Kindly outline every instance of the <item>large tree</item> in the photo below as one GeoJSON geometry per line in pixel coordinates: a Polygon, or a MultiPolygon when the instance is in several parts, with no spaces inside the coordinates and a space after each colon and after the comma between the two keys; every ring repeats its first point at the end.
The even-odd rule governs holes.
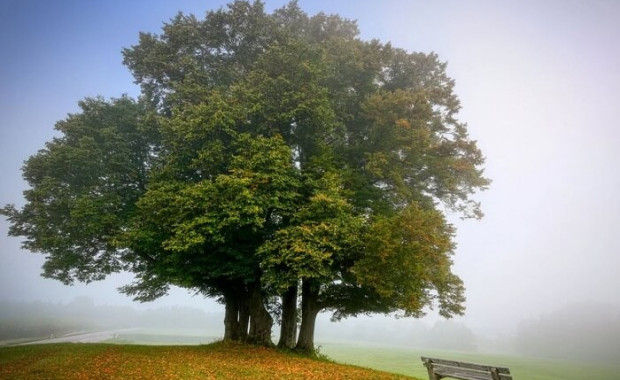
{"type": "Polygon", "coordinates": [[[444,64],[435,54],[412,53],[379,42],[360,40],[355,22],[322,13],[309,17],[294,2],[267,15],[261,2],[234,1],[227,8],[208,12],[203,20],[180,14],[165,25],[161,34],[141,34],[139,44],[124,50],[124,61],[143,90],[140,103],[124,98],[107,102],[99,99],[82,102],[83,112],[57,124],[62,136],[27,161],[23,172],[31,187],[21,210],[9,205],[2,210],[12,223],[10,234],[26,237],[25,247],[47,254],[44,275],[66,281],[91,281],[121,269],[136,273],[136,281],[122,289],[143,302],[164,295],[172,284],[219,298],[226,306],[225,339],[270,343],[274,315],[282,321],[279,346],[314,351],[314,322],[320,310],[332,310],[335,319],[365,313],[400,313],[407,316],[420,316],[435,304],[446,318],[463,312],[463,284],[451,270],[454,231],[443,215],[448,211],[475,218],[482,217],[479,205],[470,196],[490,183],[482,174],[483,156],[457,117],[459,103],[444,64]],[[301,326],[299,340],[295,342],[299,293],[301,297],[301,326]]]}

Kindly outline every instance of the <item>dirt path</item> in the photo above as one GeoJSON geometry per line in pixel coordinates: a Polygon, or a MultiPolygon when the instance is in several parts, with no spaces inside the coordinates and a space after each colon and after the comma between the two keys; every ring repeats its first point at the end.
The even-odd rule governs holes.
{"type": "Polygon", "coordinates": [[[33,344],[64,343],[62,342],[83,343],[93,343],[100,342],[112,339],[121,333],[137,330],[135,329],[122,329],[120,330],[114,330],[97,332],[81,333],[74,334],[35,341],[20,344],[20,345],[33,344]]]}

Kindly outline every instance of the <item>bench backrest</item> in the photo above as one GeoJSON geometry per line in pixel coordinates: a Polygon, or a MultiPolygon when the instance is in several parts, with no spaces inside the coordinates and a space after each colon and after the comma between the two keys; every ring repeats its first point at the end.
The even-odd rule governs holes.
{"type": "Polygon", "coordinates": [[[463,380],[511,380],[513,379],[508,368],[483,365],[432,358],[422,357],[422,360],[428,371],[430,380],[439,380],[443,378],[451,378],[463,380]]]}

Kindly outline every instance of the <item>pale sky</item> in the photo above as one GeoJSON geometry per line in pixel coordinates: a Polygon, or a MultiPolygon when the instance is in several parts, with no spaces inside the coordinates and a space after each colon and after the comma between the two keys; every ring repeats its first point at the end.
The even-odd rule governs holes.
{"type": "MultiPolygon", "coordinates": [[[[410,51],[435,52],[448,64],[447,71],[456,81],[456,92],[463,104],[460,116],[486,156],[486,175],[494,181],[489,190],[479,195],[486,217],[480,221],[461,221],[453,217],[458,229],[454,271],[463,278],[467,289],[467,315],[461,319],[476,332],[512,332],[521,318],[534,317],[574,302],[604,302],[620,308],[620,170],[620,131],[615,114],[620,108],[620,1],[537,1],[404,1],[320,1],[300,0],[299,5],[311,15],[321,10],[357,20],[363,39],[377,38],[410,51]]],[[[53,135],[55,122],[78,110],[77,102],[87,96],[117,97],[124,93],[139,94],[129,72],[122,64],[121,49],[136,43],[140,31],[159,32],[162,24],[180,11],[202,17],[205,11],[223,5],[225,1],[88,1],[0,0],[0,204],[23,204],[20,166],[26,158],[40,149],[53,135]]],[[[7,238],[8,223],[0,220],[0,300],[67,302],[79,295],[92,296],[97,304],[128,304],[132,301],[114,290],[132,278],[122,274],[97,284],[68,287],[39,276],[44,257],[19,250],[20,238],[7,238]]],[[[214,309],[214,303],[177,290],[154,305],[188,305],[214,309]]],[[[285,1],[266,1],[268,11],[283,5],[285,1]]]]}

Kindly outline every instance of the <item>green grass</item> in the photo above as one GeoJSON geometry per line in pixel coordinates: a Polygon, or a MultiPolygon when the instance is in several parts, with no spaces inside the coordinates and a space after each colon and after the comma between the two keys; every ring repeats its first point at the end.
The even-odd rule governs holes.
{"type": "Polygon", "coordinates": [[[315,380],[330,379],[405,379],[408,377],[368,369],[304,357],[271,349],[246,345],[217,343],[198,346],[161,346],[102,344],[77,344],[65,343],[4,347],[0,348],[0,379],[159,379],[310,379],[315,380]]]}
{"type": "Polygon", "coordinates": [[[516,380],[620,380],[620,364],[576,363],[525,357],[494,355],[479,353],[468,353],[449,351],[440,351],[395,347],[379,346],[367,344],[341,343],[324,343],[319,350],[337,362],[363,365],[368,367],[416,377],[427,380],[428,375],[420,359],[421,356],[426,356],[508,367],[516,380]]]}
{"type": "MultiPolygon", "coordinates": [[[[392,378],[388,375],[369,372],[351,374],[341,367],[323,367],[337,364],[326,362],[319,362],[276,351],[235,345],[230,348],[217,343],[199,346],[178,346],[211,342],[216,339],[203,333],[187,331],[161,331],[140,330],[119,334],[107,344],[62,344],[0,348],[0,379],[71,379],[86,378],[100,367],[97,363],[118,363],[110,358],[122,358],[123,363],[113,375],[108,376],[105,371],[97,378],[148,378],[148,374],[160,379],[163,373],[169,378],[189,379],[196,378],[216,379],[237,378],[279,378],[310,378],[314,379],[329,378],[392,378]],[[20,371],[7,373],[6,366],[20,371]],[[247,356],[254,356],[256,360],[248,362],[247,356]],[[273,364],[267,364],[267,358],[271,358],[273,364]],[[151,372],[155,368],[165,372],[151,372]]],[[[335,361],[413,377],[426,380],[428,376],[419,356],[427,356],[509,367],[516,380],[620,380],[620,364],[577,363],[543,359],[475,353],[429,350],[351,342],[323,342],[319,341],[319,352],[335,361]]]]}
{"type": "Polygon", "coordinates": [[[118,335],[114,338],[103,342],[105,343],[126,344],[155,345],[199,345],[212,343],[221,339],[222,338],[215,337],[188,335],[164,334],[136,333],[123,333],[118,335]]]}

